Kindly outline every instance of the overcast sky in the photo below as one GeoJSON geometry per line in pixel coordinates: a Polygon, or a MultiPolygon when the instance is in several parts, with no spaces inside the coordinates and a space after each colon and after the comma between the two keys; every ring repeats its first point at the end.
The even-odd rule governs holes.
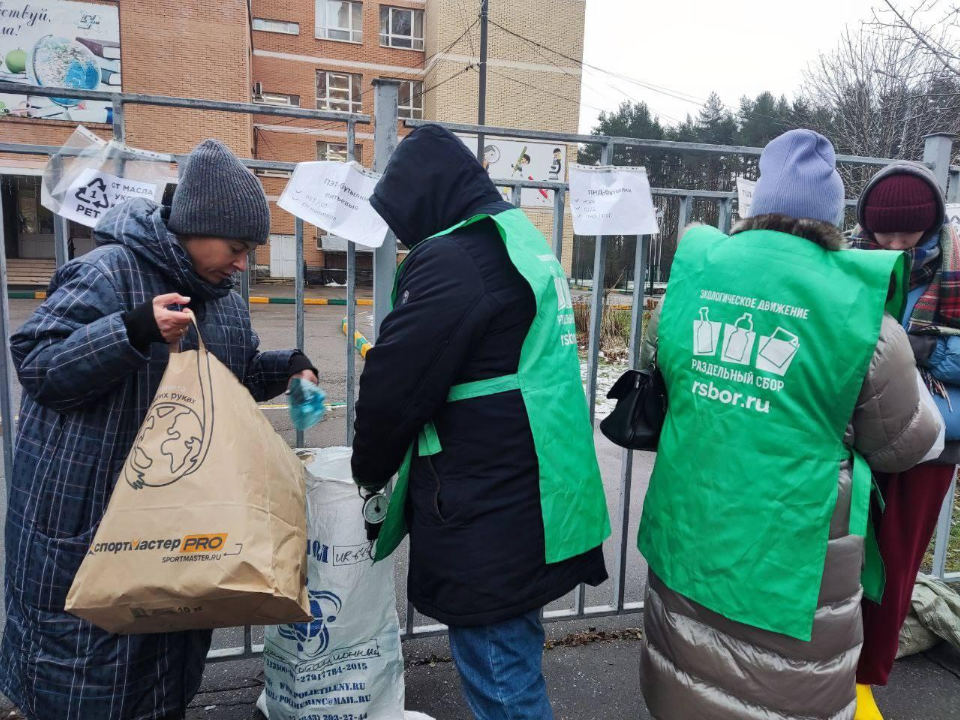
{"type": "Polygon", "coordinates": [[[674,124],[688,113],[696,115],[697,106],[714,90],[728,107],[736,108],[742,95],[754,96],[765,90],[792,98],[802,82],[803,69],[822,51],[834,48],[846,25],[855,25],[872,17],[871,8],[882,4],[878,0],[616,0],[587,0],[584,62],[664,89],[661,93],[584,67],[581,103],[580,131],[586,133],[595,125],[599,109],[614,110],[625,99],[646,102],[663,123],[674,124]],[[694,99],[693,103],[670,95],[694,99]]]}

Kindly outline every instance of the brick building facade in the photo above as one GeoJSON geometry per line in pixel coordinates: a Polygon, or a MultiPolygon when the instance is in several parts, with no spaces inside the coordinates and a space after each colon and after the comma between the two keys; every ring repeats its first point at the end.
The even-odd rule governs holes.
{"type": "MultiPolygon", "coordinates": [[[[489,5],[488,66],[486,125],[570,133],[578,132],[584,34],[585,0],[554,0],[548,4],[534,0],[491,0],[489,5]]],[[[427,0],[427,54],[433,58],[426,81],[434,90],[425,96],[425,117],[450,122],[476,123],[479,74],[474,71],[461,73],[464,67],[479,62],[480,27],[474,26],[461,38],[474,19],[466,10],[462,0],[427,0]]],[[[562,263],[569,273],[573,253],[573,229],[568,205],[565,213],[562,263]]],[[[552,233],[552,209],[525,207],[530,217],[549,240],[552,233]]],[[[576,161],[577,145],[566,147],[566,164],[576,161]]],[[[566,179],[567,168],[563,168],[561,180],[566,179]]]]}
{"type": "MultiPolygon", "coordinates": [[[[380,78],[401,79],[401,115],[445,121],[476,122],[479,39],[476,4],[470,0],[402,0],[347,2],[319,0],[226,0],[214,4],[172,3],[167,0],[139,0],[135,3],[85,0],[92,4],[119,8],[123,91],[373,113],[373,80],[380,78]]],[[[583,46],[584,0],[553,0],[548,11],[535,0],[491,0],[489,42],[487,124],[576,132],[579,113],[580,67],[583,46]]],[[[168,152],[184,152],[206,136],[219,137],[240,156],[291,162],[345,157],[346,128],[342,123],[134,106],[126,110],[127,142],[133,146],[168,152]]],[[[275,205],[287,179],[278,173],[260,173],[273,213],[271,246],[260,249],[257,260],[260,271],[283,275],[290,266],[281,261],[293,248],[294,219],[275,205]]],[[[5,141],[61,145],[77,123],[0,116],[0,133],[5,141]]],[[[325,278],[335,281],[344,262],[341,246],[309,226],[305,229],[305,259],[311,270],[328,269],[325,278]]],[[[0,155],[0,173],[36,175],[45,160],[0,155]]],[[[357,125],[356,156],[366,167],[373,164],[373,126],[357,125]]],[[[548,236],[551,232],[550,208],[529,207],[527,212],[548,236]]],[[[569,216],[565,224],[564,264],[571,258],[572,232],[569,216]]],[[[101,136],[109,137],[111,126],[86,124],[101,136]]],[[[575,159],[576,147],[565,148],[567,164],[575,159]]]]}
{"type": "MultiPolygon", "coordinates": [[[[221,0],[217,3],[172,3],[167,0],[140,0],[120,3],[103,0],[84,0],[82,6],[103,7],[105,13],[119,13],[119,59],[123,92],[192,97],[237,102],[250,102],[252,49],[246,0],[221,0]]],[[[251,118],[245,115],[140,106],[126,106],[126,139],[130,145],[155,151],[184,153],[206,137],[218,137],[241,157],[251,157],[254,149],[251,118]]],[[[7,257],[19,259],[32,268],[24,277],[36,277],[37,262],[53,257],[53,226],[51,213],[40,205],[39,176],[46,163],[46,157],[0,154],[0,181],[7,257]]],[[[7,114],[0,116],[0,137],[5,142],[63,145],[79,123],[60,120],[40,120],[7,114]]],[[[89,228],[70,222],[70,239],[79,254],[92,246],[89,228]]],[[[111,124],[83,122],[84,126],[106,139],[113,137],[111,124]]],[[[11,263],[11,282],[16,282],[16,262],[11,263]]]]}
{"type": "MultiPolygon", "coordinates": [[[[336,3],[325,0],[253,0],[253,61],[256,101],[297,104],[302,107],[374,114],[373,79],[390,78],[422,84],[425,54],[421,38],[414,37],[426,10],[423,0],[391,0],[390,4],[372,2],[336,3]],[[381,9],[402,11],[411,31],[408,43],[402,35],[381,38],[381,9]],[[389,44],[407,44],[420,47],[393,47],[389,44]]],[[[257,116],[252,119],[258,158],[294,162],[322,159],[346,159],[346,127],[341,123],[285,120],[277,117],[257,116]]],[[[278,242],[292,248],[293,218],[275,206],[286,180],[281,178],[264,178],[274,218],[271,247],[260,250],[257,264],[264,268],[271,265],[275,275],[278,242]]],[[[308,226],[303,239],[307,267],[331,269],[326,275],[330,281],[344,281],[337,269],[346,266],[342,250],[329,251],[330,240],[321,239],[318,229],[308,226]],[[320,247],[325,244],[329,247],[326,253],[320,247]]],[[[368,167],[373,163],[373,126],[357,125],[355,152],[358,160],[368,167]]],[[[359,268],[369,267],[369,258],[361,252],[359,268]]],[[[415,85],[414,96],[423,91],[421,85],[415,85]]]]}

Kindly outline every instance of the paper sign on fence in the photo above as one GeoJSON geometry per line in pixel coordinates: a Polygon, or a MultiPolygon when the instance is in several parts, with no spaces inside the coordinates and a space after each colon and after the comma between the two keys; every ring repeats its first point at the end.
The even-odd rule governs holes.
{"type": "Polygon", "coordinates": [[[355,163],[344,163],[332,161],[318,161],[298,164],[278,203],[280,207],[308,223],[340,237],[371,248],[380,247],[385,239],[387,225],[370,204],[369,200],[380,176],[355,163]]]}
{"type": "Polygon", "coordinates": [[[648,178],[644,167],[585,166],[573,163],[570,167],[570,188],[574,230],[578,235],[638,235],[657,234],[659,230],[648,178]]]}
{"type": "Polygon", "coordinates": [[[957,233],[960,234],[960,204],[948,204],[946,207],[946,212],[950,222],[957,233]]]}
{"type": "Polygon", "coordinates": [[[112,207],[133,198],[141,197],[157,202],[162,184],[125,179],[111,174],[87,168],[77,176],[76,180],[69,186],[59,211],[61,216],[73,221],[93,228],[106,211],[112,207]]]}
{"type": "Polygon", "coordinates": [[[752,204],[754,192],[757,182],[738,177],[737,179],[738,201],[738,214],[741,219],[749,217],[752,204]]]}

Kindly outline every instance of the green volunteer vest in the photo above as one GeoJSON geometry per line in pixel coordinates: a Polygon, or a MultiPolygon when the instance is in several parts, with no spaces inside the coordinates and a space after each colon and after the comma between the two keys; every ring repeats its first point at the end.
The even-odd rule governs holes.
{"type": "Polygon", "coordinates": [[[904,255],[891,252],[827,251],[805,239],[773,231],[747,231],[728,238],[715,228],[697,227],[684,236],[675,257],[660,324],[658,360],[666,381],[670,405],[640,523],[639,546],[650,566],[669,588],[732,620],[808,641],[811,636],[837,494],[838,465],[853,454],[854,470],[850,531],[866,536],[872,474],[863,459],[844,446],[844,435],[875,349],[885,308],[899,318],[905,298],[904,255]]]}
{"type": "MultiPolygon", "coordinates": [[[[512,262],[531,287],[537,302],[537,313],[523,344],[517,374],[455,386],[449,392],[448,403],[520,389],[524,400],[539,463],[541,503],[545,537],[545,562],[556,563],[583,553],[602,544],[611,530],[590,420],[581,379],[573,307],[565,274],[542,236],[519,208],[494,215],[477,215],[429,239],[436,238],[489,217],[496,224],[512,262]]],[[[407,534],[404,512],[414,448],[421,457],[441,452],[441,440],[432,422],[423,429],[402,464],[375,550],[376,561],[389,557],[407,534]]]]}

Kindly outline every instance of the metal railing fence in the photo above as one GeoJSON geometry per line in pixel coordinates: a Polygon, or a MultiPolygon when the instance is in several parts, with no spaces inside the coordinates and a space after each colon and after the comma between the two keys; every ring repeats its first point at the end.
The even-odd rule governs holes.
{"type": "MultiPolygon", "coordinates": [[[[347,149],[353,159],[356,125],[374,122],[374,170],[383,172],[398,142],[398,82],[379,79],[374,82],[375,104],[373,116],[262,105],[147,95],[56,90],[0,83],[0,91],[104,101],[112,103],[114,137],[121,141],[125,136],[124,107],[133,104],[343,122],[347,127],[347,149]]],[[[615,544],[608,603],[587,606],[585,586],[574,591],[572,607],[544,611],[547,621],[582,619],[639,612],[644,604],[626,598],[631,512],[634,454],[625,450],[621,454],[615,523],[615,544]]],[[[454,123],[437,123],[461,135],[548,141],[557,144],[600,145],[602,164],[610,164],[617,145],[689,153],[759,156],[761,148],[672,142],[563,133],[454,123]]],[[[2,416],[4,473],[9,483],[15,434],[14,375],[9,353],[10,322],[5,253],[0,253],[0,331],[4,343],[0,357],[0,412],[2,416]]],[[[712,203],[720,229],[728,230],[733,220],[737,195],[733,192],[654,187],[654,197],[678,203],[678,234],[712,203]]],[[[356,356],[352,340],[356,329],[356,246],[349,242],[347,253],[347,329],[344,345],[346,372],[346,442],[352,441],[356,391],[356,356]]],[[[562,261],[568,187],[567,182],[496,179],[497,186],[509,188],[514,205],[520,206],[521,189],[532,188],[553,192],[549,241],[556,256],[562,261]]],[[[373,252],[373,343],[389,306],[398,253],[396,238],[389,232],[384,244],[373,252]]],[[[593,421],[597,407],[600,334],[604,304],[604,282],[593,282],[590,297],[589,339],[585,388],[593,421]]],[[[943,134],[927,137],[923,162],[933,169],[953,203],[960,197],[960,167],[950,166],[951,138],[943,134]]],[[[946,573],[947,553],[956,480],[938,523],[932,575],[951,581],[960,580],[960,573],[946,573]]],[[[296,343],[302,349],[305,339],[304,222],[298,219],[295,224],[297,251],[296,288],[296,343]]],[[[637,369],[646,292],[644,282],[633,282],[628,366],[637,369]]],[[[632,273],[634,280],[646,278],[648,264],[658,265],[663,237],[637,237],[632,273]]],[[[400,609],[406,638],[442,633],[445,629],[438,624],[417,625],[412,604],[400,609]]],[[[211,660],[238,659],[263,650],[253,642],[253,629],[243,628],[243,647],[213,650],[211,660]]],[[[0,142],[0,152],[51,157],[60,151],[59,147],[0,142]]],[[[604,278],[609,238],[600,235],[594,239],[592,278],[604,278]]],[[[58,266],[67,261],[66,222],[57,218],[55,243],[58,266]]],[[[245,159],[243,164],[252,169],[293,171],[294,163],[245,159]]],[[[840,155],[839,162],[879,167],[898,161],[891,159],[840,155]]],[[[243,277],[240,290],[249,299],[249,271],[243,277]]],[[[429,121],[405,120],[405,128],[424,126],[429,121]]],[[[170,154],[163,157],[175,163],[183,156],[170,154]]],[[[303,445],[303,433],[296,433],[297,446],[303,445]]],[[[5,240],[0,222],[0,245],[5,240]]]]}

